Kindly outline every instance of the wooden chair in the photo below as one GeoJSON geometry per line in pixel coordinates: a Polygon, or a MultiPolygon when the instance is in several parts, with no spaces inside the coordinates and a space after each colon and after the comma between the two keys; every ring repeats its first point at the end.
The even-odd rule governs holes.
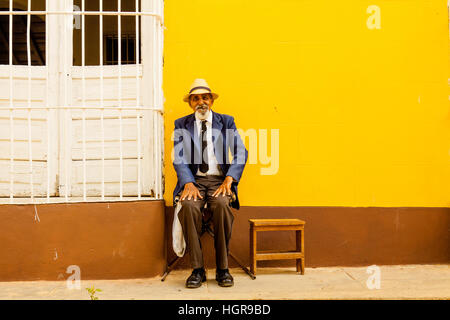
{"type": "Polygon", "coordinates": [[[304,228],[305,222],[298,219],[250,219],[250,271],[254,276],[256,273],[257,265],[257,261],[268,260],[296,259],[296,271],[301,273],[303,276],[305,269],[304,238],[304,228]],[[262,231],[284,231],[286,230],[292,230],[296,231],[296,251],[279,251],[275,250],[257,251],[257,232],[262,231]]]}

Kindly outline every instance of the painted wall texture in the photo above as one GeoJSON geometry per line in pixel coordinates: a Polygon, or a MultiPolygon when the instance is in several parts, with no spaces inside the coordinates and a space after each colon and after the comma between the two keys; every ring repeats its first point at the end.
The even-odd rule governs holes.
{"type": "Polygon", "coordinates": [[[194,78],[205,78],[220,96],[212,108],[217,112],[234,115],[237,126],[247,133],[246,144],[249,148],[249,161],[239,187],[241,206],[399,206],[450,207],[450,178],[449,31],[447,2],[440,0],[376,1],[226,0],[167,1],[165,4],[165,57],[164,73],[165,111],[165,201],[170,206],[176,177],[171,161],[172,144],[171,136],[176,118],[189,114],[192,110],[181,100],[194,78]],[[251,147],[250,137],[257,138],[257,147],[251,147]],[[279,155],[277,160],[277,132],[279,136],[279,155]],[[264,143],[266,133],[268,144],[264,143]]]}

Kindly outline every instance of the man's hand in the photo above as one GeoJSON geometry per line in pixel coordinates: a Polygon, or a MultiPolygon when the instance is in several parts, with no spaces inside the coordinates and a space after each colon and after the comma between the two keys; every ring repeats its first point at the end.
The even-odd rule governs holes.
{"type": "Polygon", "coordinates": [[[196,202],[197,198],[203,199],[197,187],[191,182],[185,184],[183,192],[182,192],[180,200],[184,200],[187,196],[188,200],[191,200],[192,197],[196,202]]]}
{"type": "Polygon", "coordinates": [[[231,176],[227,176],[221,186],[214,192],[212,196],[214,197],[218,197],[221,193],[224,197],[226,195],[230,195],[232,194],[231,190],[231,186],[233,181],[233,179],[231,176]]]}

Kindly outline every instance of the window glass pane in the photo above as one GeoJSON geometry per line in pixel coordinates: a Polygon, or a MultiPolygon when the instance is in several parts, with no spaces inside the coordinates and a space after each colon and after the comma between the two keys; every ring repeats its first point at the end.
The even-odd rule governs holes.
{"type": "MultiPolygon", "coordinates": [[[[85,65],[99,65],[99,34],[100,30],[99,25],[100,19],[98,15],[85,15],[85,65]]],[[[74,18],[73,41],[73,66],[82,66],[82,19],[81,15],[75,15],[74,18]]],[[[99,11],[99,0],[85,0],[85,11],[99,11]]],[[[82,0],[74,0],[74,11],[82,10],[82,0]]]]}
{"type": "Polygon", "coordinates": [[[128,60],[127,55],[127,39],[122,37],[121,42],[121,53],[122,63],[125,64],[126,64],[128,60]]]}
{"type": "MultiPolygon", "coordinates": [[[[30,20],[31,24],[30,33],[30,41],[31,65],[45,65],[46,43],[46,29],[45,16],[31,15],[30,20]]],[[[28,20],[26,15],[17,15],[13,17],[13,65],[28,65],[27,46],[27,26],[28,20]]],[[[9,64],[9,36],[10,32],[9,27],[10,19],[9,15],[0,15],[0,64],[9,64]]],[[[8,8],[2,7],[1,11],[9,10],[8,8]]]]}
{"type": "MultiPolygon", "coordinates": [[[[85,32],[85,61],[86,65],[100,65],[100,17],[97,15],[90,15],[85,18],[86,31],[85,32]]],[[[118,15],[113,16],[103,16],[103,64],[109,64],[118,65],[118,15]]],[[[122,58],[122,64],[136,63],[135,45],[136,33],[136,16],[121,16],[122,58]]],[[[82,40],[81,20],[78,25],[75,20],[75,26],[77,25],[81,28],[74,28],[73,37],[73,60],[75,66],[82,66],[81,42],[82,40]]],[[[131,12],[135,12],[136,0],[122,0],[122,11],[131,12]]],[[[85,0],[86,11],[95,11],[99,10],[99,0],[85,0]]],[[[105,11],[110,11],[117,10],[117,0],[103,0],[103,7],[105,11]]],[[[81,10],[82,4],[82,0],[74,0],[75,9],[79,8],[81,10]]],[[[138,16],[139,24],[141,19],[138,16]]]]}
{"type": "Polygon", "coordinates": [[[113,64],[117,64],[118,58],[118,39],[116,38],[114,38],[113,47],[113,64]]]}
{"type": "MultiPolygon", "coordinates": [[[[103,0],[103,10],[106,11],[118,11],[118,1],[116,0],[103,0]]],[[[122,2],[124,2],[123,0],[122,2]]]]}
{"type": "Polygon", "coordinates": [[[107,37],[105,42],[106,44],[105,49],[106,47],[106,56],[105,54],[106,62],[103,64],[111,64],[113,59],[112,55],[113,51],[113,40],[109,37],[107,37]]]}
{"type": "Polygon", "coordinates": [[[46,1],[44,0],[31,0],[31,10],[34,11],[44,11],[46,10],[45,5],[46,7],[46,1]]]}
{"type": "Polygon", "coordinates": [[[131,39],[129,39],[128,48],[128,57],[129,61],[132,61],[129,63],[135,63],[136,59],[135,54],[135,39],[133,38],[131,39]]]}
{"type": "MultiPolygon", "coordinates": [[[[85,0],[85,11],[99,11],[99,0],[85,0]]],[[[73,2],[74,6],[74,10],[82,10],[82,0],[74,0],[73,2]]]]}

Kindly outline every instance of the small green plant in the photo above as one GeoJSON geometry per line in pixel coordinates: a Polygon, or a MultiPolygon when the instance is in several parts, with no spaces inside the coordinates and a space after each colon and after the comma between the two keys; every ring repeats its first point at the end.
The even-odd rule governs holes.
{"type": "Polygon", "coordinates": [[[90,296],[91,300],[99,300],[97,299],[99,298],[94,295],[98,292],[102,292],[102,290],[100,289],[95,289],[93,284],[92,288],[86,288],[86,289],[88,292],[90,296]]]}

